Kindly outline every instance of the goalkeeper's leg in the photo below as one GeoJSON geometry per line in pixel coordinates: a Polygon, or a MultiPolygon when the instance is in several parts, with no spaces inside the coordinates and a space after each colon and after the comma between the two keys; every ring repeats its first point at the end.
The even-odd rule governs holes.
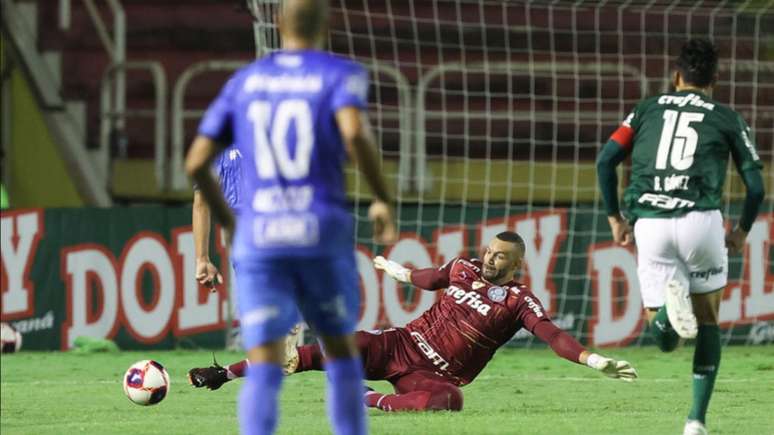
{"type": "MultiPolygon", "coordinates": [[[[249,363],[246,359],[224,366],[220,366],[215,360],[210,367],[192,368],[188,373],[188,382],[195,387],[200,388],[205,387],[211,390],[215,390],[221,387],[225,383],[237,378],[244,377],[249,363]]],[[[297,350],[298,339],[301,329],[301,324],[297,324],[285,338],[285,362],[282,367],[283,371],[286,375],[294,372],[299,364],[299,354],[297,350]]]]}
{"type": "MultiPolygon", "coordinates": [[[[394,340],[390,340],[389,334],[383,335],[382,331],[369,332],[365,331],[357,331],[355,334],[355,342],[364,366],[366,379],[373,380],[383,380],[385,377],[385,367],[388,363],[386,359],[389,355],[394,340]]],[[[319,344],[316,343],[303,346],[297,348],[297,365],[289,373],[295,373],[307,371],[320,371],[324,370],[324,359],[323,350],[319,344]]]]}
{"type": "Polygon", "coordinates": [[[691,294],[694,310],[699,324],[693,360],[693,398],[692,407],[688,416],[689,424],[693,421],[699,421],[702,425],[705,423],[706,415],[718,370],[721,357],[721,346],[718,322],[719,307],[723,292],[722,288],[710,293],[698,294],[691,294]]]}
{"type": "Polygon", "coordinates": [[[198,367],[190,369],[188,373],[188,382],[193,386],[197,388],[205,387],[211,390],[217,390],[225,383],[237,378],[245,376],[245,372],[249,364],[248,360],[246,359],[224,366],[220,366],[215,360],[210,367],[198,367]]]}
{"type": "MultiPolygon", "coordinates": [[[[360,331],[355,334],[356,343],[367,370],[366,375],[368,379],[375,380],[383,379],[383,371],[386,363],[382,360],[388,354],[387,350],[394,340],[389,340],[390,330],[386,334],[360,331]]],[[[299,347],[295,346],[300,329],[298,324],[286,339],[286,361],[283,367],[283,372],[287,375],[298,372],[309,371],[320,371],[324,370],[323,364],[324,360],[321,346],[315,343],[299,347]]],[[[216,361],[211,367],[195,368],[191,369],[188,375],[189,383],[198,388],[205,387],[212,390],[218,389],[225,383],[237,378],[244,377],[250,362],[245,359],[222,367],[216,361]]]]}

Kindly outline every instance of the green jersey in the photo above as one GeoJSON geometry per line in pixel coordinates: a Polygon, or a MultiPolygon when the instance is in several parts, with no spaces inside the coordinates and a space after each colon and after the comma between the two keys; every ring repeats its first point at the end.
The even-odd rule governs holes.
{"type": "Polygon", "coordinates": [[[625,148],[631,148],[632,164],[630,183],[624,194],[624,204],[633,217],[665,217],[678,216],[693,210],[711,210],[720,208],[728,160],[731,155],[738,171],[762,168],[749,127],[738,113],[697,91],[682,91],[660,95],[642,100],[627,117],[612,138],[625,148]]]}

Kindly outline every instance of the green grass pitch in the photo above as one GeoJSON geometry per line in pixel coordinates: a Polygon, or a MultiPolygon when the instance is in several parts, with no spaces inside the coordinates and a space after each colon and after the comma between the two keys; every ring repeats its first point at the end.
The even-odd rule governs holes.
{"type": "MultiPolygon", "coordinates": [[[[655,348],[607,349],[604,354],[631,361],[640,373],[640,380],[631,384],[604,378],[590,369],[564,361],[548,350],[505,349],[500,352],[474,383],[464,388],[465,399],[464,410],[459,413],[387,413],[369,410],[371,433],[381,434],[679,434],[690,404],[690,372],[692,348],[683,348],[670,355],[661,354],[655,348]]],[[[0,432],[4,435],[84,433],[95,434],[220,434],[237,433],[236,403],[241,381],[230,382],[215,392],[194,389],[186,383],[185,374],[188,368],[208,364],[212,359],[209,351],[149,351],[84,355],[32,352],[1,356],[0,432]],[[166,365],[172,380],[170,395],[158,406],[142,407],[130,403],[122,391],[121,378],[127,367],[138,359],[154,358],[166,365]]],[[[725,347],[707,426],[713,434],[774,434],[774,345],[753,347],[725,347]]],[[[325,412],[324,375],[318,372],[308,372],[286,378],[282,397],[279,434],[330,434],[325,412]]],[[[216,352],[219,362],[232,362],[240,357],[238,353],[216,352]]],[[[381,391],[391,391],[387,382],[371,382],[371,386],[381,391]]]]}

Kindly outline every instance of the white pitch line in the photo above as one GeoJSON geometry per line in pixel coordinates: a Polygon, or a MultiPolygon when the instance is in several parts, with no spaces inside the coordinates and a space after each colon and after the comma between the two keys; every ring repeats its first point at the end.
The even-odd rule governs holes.
{"type": "MultiPolygon", "coordinates": [[[[66,381],[44,380],[19,382],[12,381],[8,382],[4,381],[0,383],[0,386],[23,385],[101,385],[109,384],[120,385],[122,381],[109,381],[105,380],[85,381],[66,381]]],[[[538,382],[606,382],[614,379],[598,378],[574,377],[525,377],[517,378],[509,377],[507,379],[515,384],[521,381],[538,382]]],[[[636,383],[647,383],[651,382],[658,383],[687,382],[691,381],[690,377],[684,378],[641,378],[636,379],[636,383]]],[[[762,378],[725,378],[719,377],[715,383],[749,383],[760,382],[762,378]]],[[[488,380],[505,379],[505,377],[482,376],[477,378],[479,380],[488,380]]]]}
{"type": "MultiPolygon", "coordinates": [[[[603,377],[597,378],[575,377],[535,377],[531,376],[518,378],[508,377],[507,380],[520,381],[526,381],[533,382],[537,381],[556,382],[598,382],[602,381],[606,382],[613,379],[607,379],[603,377]]],[[[640,377],[634,382],[659,382],[663,383],[676,382],[687,382],[691,380],[691,377],[681,378],[646,378],[640,377]]],[[[745,383],[760,382],[762,378],[726,378],[718,377],[715,383],[745,383]]],[[[500,379],[506,379],[506,377],[492,377],[482,376],[477,378],[478,380],[489,379],[487,380],[500,379]]]]}
{"type": "Polygon", "coordinates": [[[9,382],[3,381],[0,385],[4,386],[9,385],[54,385],[87,385],[110,384],[121,385],[121,381],[94,380],[92,381],[65,381],[43,380],[36,381],[29,381],[21,382],[11,381],[9,382]]]}

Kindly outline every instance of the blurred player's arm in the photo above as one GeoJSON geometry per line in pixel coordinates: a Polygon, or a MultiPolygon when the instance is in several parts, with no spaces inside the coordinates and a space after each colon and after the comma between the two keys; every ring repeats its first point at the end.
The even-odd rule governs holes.
{"type": "Polygon", "coordinates": [[[391,200],[387,185],[382,175],[380,162],[377,154],[375,140],[372,134],[367,116],[357,108],[352,106],[339,109],[336,113],[336,120],[346,149],[351,159],[363,174],[376,199],[390,205],[391,200]]]}
{"type": "Polygon", "coordinates": [[[737,225],[728,235],[726,239],[727,247],[733,252],[741,252],[747,235],[758,214],[760,206],[765,196],[764,185],[761,174],[762,164],[755,149],[755,145],[750,129],[742,119],[738,117],[738,130],[735,135],[735,140],[731,150],[732,157],[746,189],[745,199],[741,216],[737,225]]]}
{"type": "Polygon", "coordinates": [[[381,256],[377,256],[373,260],[374,267],[379,270],[382,270],[394,279],[400,282],[413,285],[424,290],[435,290],[448,287],[450,283],[449,278],[449,273],[451,265],[456,258],[439,268],[433,267],[413,270],[409,269],[394,261],[388,260],[381,256]]]}
{"type": "Polygon", "coordinates": [[[369,219],[373,221],[375,238],[382,243],[393,243],[397,238],[397,231],[395,226],[392,208],[392,202],[386,182],[382,174],[381,167],[376,148],[376,144],[371,131],[367,116],[354,106],[347,106],[336,110],[336,119],[342,139],[348,154],[365,178],[375,197],[369,209],[369,219]]]}
{"type": "MultiPolygon", "coordinates": [[[[234,217],[224,198],[221,190],[210,169],[212,161],[225,145],[233,143],[233,111],[233,96],[238,88],[236,80],[232,78],[226,83],[216,99],[209,106],[198,128],[198,133],[193,142],[186,157],[185,166],[186,173],[194,182],[201,197],[208,206],[210,214],[222,225],[226,235],[226,243],[230,246],[234,228],[234,217]]],[[[206,229],[209,233],[209,224],[206,229]]]]}
{"type": "Polygon", "coordinates": [[[625,121],[602,148],[598,156],[596,164],[599,185],[603,201],[606,208],[608,219],[615,242],[623,245],[627,245],[632,241],[631,230],[625,219],[621,216],[618,197],[618,180],[616,168],[627,156],[631,148],[634,132],[632,128],[625,121]]]}
{"type": "Polygon", "coordinates": [[[211,222],[210,209],[197,186],[194,190],[192,213],[192,225],[194,241],[196,263],[195,264],[195,276],[197,281],[201,284],[212,287],[223,282],[223,279],[217,268],[211,261],[209,254],[211,222]]]}
{"type": "Polygon", "coordinates": [[[222,148],[218,143],[206,136],[198,135],[193,142],[186,158],[185,167],[187,174],[191,177],[198,187],[198,191],[202,198],[209,206],[209,210],[218,222],[223,226],[227,236],[227,243],[230,244],[234,228],[234,217],[224,198],[219,185],[210,171],[211,162],[222,148]]]}

